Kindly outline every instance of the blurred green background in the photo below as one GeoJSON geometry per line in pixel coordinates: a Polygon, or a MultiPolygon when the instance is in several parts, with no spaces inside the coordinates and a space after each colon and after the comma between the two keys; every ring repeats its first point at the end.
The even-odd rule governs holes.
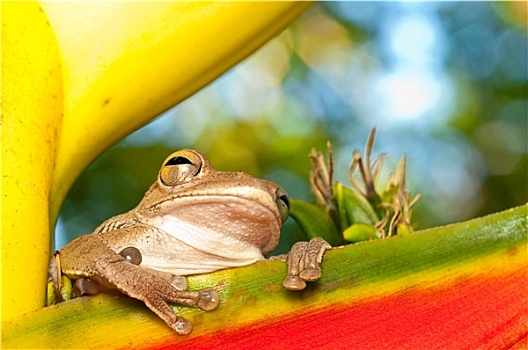
{"type": "MultiPolygon", "coordinates": [[[[389,153],[383,181],[404,153],[408,158],[408,186],[413,194],[421,193],[422,197],[413,214],[419,229],[472,218],[526,203],[528,198],[527,150],[528,76],[526,2],[506,3],[478,2],[404,3],[382,2],[322,2],[314,5],[288,29],[257,52],[204,89],[110,149],[82,174],[71,190],[63,206],[57,227],[56,248],[60,247],[75,237],[90,232],[105,219],[134,207],[155,179],[161,163],[172,151],[182,148],[194,148],[205,153],[218,170],[239,170],[278,182],[294,198],[313,200],[308,181],[310,166],[307,156],[312,146],[324,151],[326,139],[333,143],[336,179],[346,183],[353,148],[363,149],[370,127],[378,127],[375,153],[389,153]]],[[[303,238],[289,219],[279,251],[286,251],[294,240],[303,238]]]]}

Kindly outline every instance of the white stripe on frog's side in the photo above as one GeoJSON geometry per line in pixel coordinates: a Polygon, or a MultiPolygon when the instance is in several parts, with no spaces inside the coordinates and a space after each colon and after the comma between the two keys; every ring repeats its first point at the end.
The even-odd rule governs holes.
{"type": "Polygon", "coordinates": [[[173,216],[161,216],[147,220],[149,225],[158,229],[147,244],[142,244],[141,252],[143,257],[142,266],[171,273],[175,275],[186,275],[210,272],[231,267],[246,266],[264,258],[259,248],[226,235],[179,219],[173,216]]]}

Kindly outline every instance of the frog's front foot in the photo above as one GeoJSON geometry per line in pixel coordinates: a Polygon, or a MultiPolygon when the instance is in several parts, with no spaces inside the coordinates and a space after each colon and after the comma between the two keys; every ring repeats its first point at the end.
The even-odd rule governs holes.
{"type": "Polygon", "coordinates": [[[331,248],[331,245],[323,239],[319,237],[315,237],[308,242],[299,242],[295,243],[291,250],[287,255],[286,260],[288,267],[287,275],[283,283],[284,287],[290,290],[303,290],[306,286],[306,282],[310,282],[318,280],[321,276],[321,262],[325,251],[331,248]]]}

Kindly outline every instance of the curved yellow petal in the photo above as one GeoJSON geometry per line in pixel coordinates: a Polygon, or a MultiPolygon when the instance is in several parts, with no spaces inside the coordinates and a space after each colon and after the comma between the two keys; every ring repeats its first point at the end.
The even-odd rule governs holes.
{"type": "Polygon", "coordinates": [[[52,213],[54,218],[66,192],[77,175],[101,152],[117,141],[192,94],[254,51],[299,15],[310,4],[302,2],[116,2],[81,3],[46,2],[43,6],[56,33],[64,62],[65,88],[65,114],[54,179],[52,213]]]}
{"type": "Polygon", "coordinates": [[[60,58],[55,37],[44,13],[37,2],[2,2],[2,169],[2,320],[42,307],[45,295],[44,288],[50,249],[50,225],[48,207],[50,199],[57,141],[60,131],[63,100],[62,77],[60,58]]]}

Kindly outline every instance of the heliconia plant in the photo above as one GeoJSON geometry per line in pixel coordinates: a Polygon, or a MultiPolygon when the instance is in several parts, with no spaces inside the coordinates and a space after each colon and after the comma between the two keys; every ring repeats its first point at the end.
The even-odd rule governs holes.
{"type": "MultiPolygon", "coordinates": [[[[383,194],[372,204],[364,187],[355,190],[325,182],[333,192],[339,220],[325,207],[292,200],[291,214],[307,232],[334,235],[333,245],[361,241],[328,251],[323,262],[323,278],[297,295],[281,287],[286,265],[275,259],[240,268],[189,277],[190,289],[215,288],[222,298],[218,310],[205,313],[197,309],[175,306],[175,311],[192,321],[195,327],[190,336],[177,336],[140,302],[121,296],[100,294],[93,297],[81,297],[44,309],[46,277],[51,244],[51,232],[65,194],[78,174],[101,152],[166,109],[181,101],[234,65],[284,28],[311,4],[302,2],[198,2],[134,3],[112,2],[95,3],[37,2],[2,2],[2,335],[2,348],[121,348],[236,349],[259,348],[420,348],[453,349],[484,348],[493,349],[524,348],[528,339],[526,303],[527,235],[527,205],[463,223],[405,234],[413,228],[407,220],[414,201],[404,192],[404,163],[396,173],[387,197],[383,194]],[[362,224],[361,230],[348,230],[356,224],[362,224]],[[376,239],[396,234],[392,239],[376,239]]],[[[355,167],[373,179],[381,161],[371,163],[369,150],[363,161],[354,156],[355,167]]],[[[314,163],[324,164],[320,156],[313,154],[314,163]]]]}

